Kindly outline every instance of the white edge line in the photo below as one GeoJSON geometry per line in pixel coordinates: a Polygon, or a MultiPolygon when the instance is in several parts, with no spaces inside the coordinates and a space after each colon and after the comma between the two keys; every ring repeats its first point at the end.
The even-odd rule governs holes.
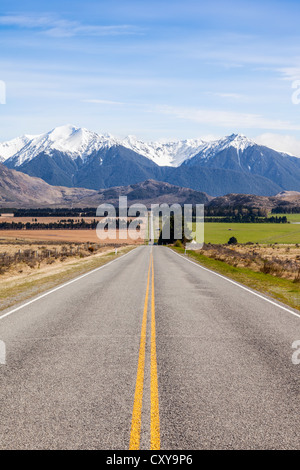
{"type": "Polygon", "coordinates": [[[229,282],[250,293],[270,303],[271,304],[276,306],[299,318],[300,318],[300,314],[298,314],[295,312],[267,298],[262,295],[255,292],[255,291],[248,288],[226,277],[214,271],[204,267],[200,264],[193,261],[179,254],[173,250],[169,248],[171,252],[188,262],[195,265],[200,268],[213,274],[229,282]]]}
{"type": "Polygon", "coordinates": [[[117,261],[122,259],[131,253],[136,249],[134,247],[134,249],[123,255],[93,270],[86,273],[55,288],[37,297],[30,301],[29,301],[10,311],[1,316],[0,315],[0,320],[1,320],[10,315],[24,308],[45,297],[57,291],[90,275],[108,266],[117,261]]]}

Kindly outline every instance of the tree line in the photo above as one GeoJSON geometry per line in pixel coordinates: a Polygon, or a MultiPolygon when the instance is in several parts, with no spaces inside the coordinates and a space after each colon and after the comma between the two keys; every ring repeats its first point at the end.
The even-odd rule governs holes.
{"type": "Polygon", "coordinates": [[[224,217],[228,216],[235,217],[239,215],[246,216],[267,217],[268,213],[267,208],[257,207],[246,207],[242,205],[228,206],[205,206],[205,216],[210,217],[224,217]]]}
{"type": "Polygon", "coordinates": [[[219,217],[213,217],[205,218],[205,222],[224,223],[269,223],[280,224],[278,223],[284,224],[288,223],[287,217],[283,216],[259,217],[252,214],[253,215],[245,215],[239,214],[235,216],[219,217]]]}
{"type": "Polygon", "coordinates": [[[96,214],[96,208],[49,208],[27,209],[9,208],[1,209],[0,207],[0,213],[5,214],[10,213],[14,214],[14,217],[31,217],[35,218],[42,217],[94,217],[96,214]]]}
{"type": "Polygon", "coordinates": [[[285,206],[278,206],[274,208],[273,208],[271,212],[271,213],[278,214],[300,214],[300,206],[295,206],[291,207],[285,206]]]}
{"type": "MultiPolygon", "coordinates": [[[[116,219],[107,219],[103,222],[95,220],[87,222],[83,219],[79,220],[69,219],[55,222],[44,223],[36,221],[23,223],[24,222],[0,222],[0,230],[83,230],[94,229],[94,230],[98,227],[105,229],[109,223],[111,224],[115,223],[116,229],[124,229],[128,228],[131,221],[129,220],[116,219]]],[[[134,220],[138,227],[139,227],[142,221],[138,220],[134,220]]]]}

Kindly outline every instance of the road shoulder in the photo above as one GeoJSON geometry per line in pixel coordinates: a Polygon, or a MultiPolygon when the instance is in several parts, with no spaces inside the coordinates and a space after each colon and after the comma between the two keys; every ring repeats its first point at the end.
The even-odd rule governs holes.
{"type": "Polygon", "coordinates": [[[256,272],[246,268],[234,267],[222,261],[209,258],[201,254],[194,251],[187,251],[186,255],[184,255],[184,248],[170,247],[173,251],[214,272],[224,276],[243,285],[255,290],[299,311],[300,309],[300,285],[289,280],[280,278],[260,272],[256,272]]]}
{"type": "Polygon", "coordinates": [[[127,253],[135,248],[134,246],[120,247],[117,254],[110,247],[107,251],[88,257],[90,258],[72,260],[64,263],[60,266],[50,266],[47,270],[34,271],[32,274],[13,277],[7,280],[2,281],[0,287],[0,311],[3,311],[10,307],[23,302],[73,279],[100,267],[127,253]]]}

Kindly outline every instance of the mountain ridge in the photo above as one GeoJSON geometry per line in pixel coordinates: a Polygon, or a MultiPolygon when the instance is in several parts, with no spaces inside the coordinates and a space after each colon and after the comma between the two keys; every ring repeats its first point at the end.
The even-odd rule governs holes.
{"type": "Polygon", "coordinates": [[[235,134],[213,141],[206,141],[202,139],[193,139],[162,141],[154,141],[146,142],[139,139],[134,136],[130,135],[123,139],[119,139],[109,134],[101,134],[68,124],[66,125],[57,127],[48,132],[38,135],[24,135],[6,142],[0,143],[0,159],[6,160],[12,157],[17,157],[17,165],[23,164],[26,160],[30,160],[43,152],[50,153],[55,150],[68,154],[72,158],[82,158],[83,160],[94,152],[102,149],[120,145],[148,158],[160,166],[179,166],[185,161],[193,157],[201,151],[208,153],[214,149],[222,149],[229,145],[241,150],[250,145],[254,145],[255,142],[240,134],[235,134]]]}
{"type": "Polygon", "coordinates": [[[279,192],[276,196],[268,197],[249,194],[229,194],[215,198],[205,193],[159,181],[149,180],[126,186],[117,186],[106,189],[92,190],[81,188],[70,188],[59,186],[51,186],[41,179],[27,175],[17,171],[9,169],[0,163],[0,208],[31,208],[54,207],[97,207],[101,204],[108,203],[116,205],[120,196],[127,196],[128,204],[143,203],[148,207],[152,204],[203,204],[213,207],[241,206],[251,208],[263,208],[268,211],[277,206],[285,208],[300,206],[300,192],[290,191],[279,192]]]}
{"type": "Polygon", "coordinates": [[[166,182],[216,196],[221,196],[228,193],[247,193],[265,196],[272,196],[284,190],[300,191],[300,159],[257,144],[243,135],[235,134],[210,142],[205,142],[200,139],[146,144],[131,136],[122,141],[108,134],[102,135],[83,129],[69,125],[59,127],[39,136],[23,136],[7,143],[0,144],[0,157],[6,158],[3,162],[8,168],[41,178],[51,185],[95,189],[136,184],[149,179],[166,182]]]}
{"type": "Polygon", "coordinates": [[[82,188],[69,188],[61,186],[54,186],[50,185],[43,180],[8,168],[0,163],[0,207],[6,208],[69,207],[67,206],[79,207],[97,207],[104,202],[107,203],[118,204],[118,196],[127,196],[129,203],[141,202],[148,206],[153,203],[157,204],[164,203],[171,204],[175,203],[184,204],[198,204],[207,203],[212,199],[209,195],[186,188],[178,187],[167,183],[149,180],[134,185],[113,187],[108,189],[91,190],[82,188]]]}

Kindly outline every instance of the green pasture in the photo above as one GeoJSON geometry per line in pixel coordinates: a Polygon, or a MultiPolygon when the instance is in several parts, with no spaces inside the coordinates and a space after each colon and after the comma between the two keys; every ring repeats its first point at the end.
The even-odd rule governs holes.
{"type": "MultiPolygon", "coordinates": [[[[299,222],[300,224],[300,214],[284,214],[287,218],[289,222],[294,223],[299,222]]],[[[275,215],[277,214],[272,214],[275,215]]],[[[279,213],[278,215],[280,215],[279,213]]]]}
{"type": "MultiPolygon", "coordinates": [[[[234,237],[237,239],[238,243],[245,243],[250,242],[264,244],[271,244],[275,243],[282,244],[293,244],[300,243],[300,224],[271,224],[233,223],[205,223],[204,232],[205,243],[223,244],[228,242],[229,238],[234,237]]],[[[295,214],[290,216],[296,216],[300,218],[300,214],[295,214]]]]}

